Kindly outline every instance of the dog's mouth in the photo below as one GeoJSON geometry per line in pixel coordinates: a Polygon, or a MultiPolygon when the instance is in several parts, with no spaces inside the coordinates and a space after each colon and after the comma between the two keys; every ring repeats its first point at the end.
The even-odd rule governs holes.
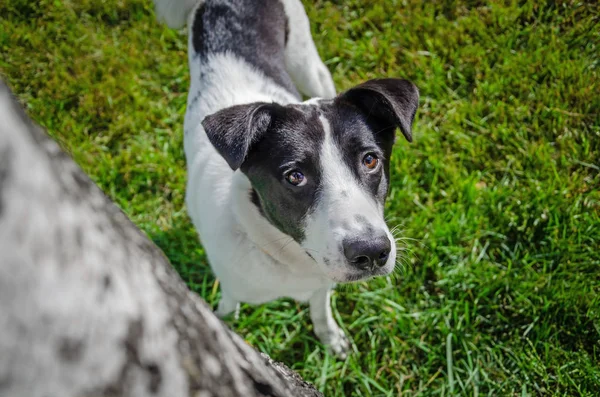
{"type": "Polygon", "coordinates": [[[372,278],[389,274],[390,273],[381,268],[371,270],[355,271],[351,271],[347,272],[339,279],[333,281],[340,283],[349,283],[365,281],[372,278]]]}
{"type": "MultiPolygon", "coordinates": [[[[342,263],[338,269],[338,271],[332,272],[330,271],[326,272],[327,277],[337,283],[349,283],[365,281],[375,277],[388,275],[391,272],[387,266],[380,267],[376,266],[372,266],[364,269],[357,269],[352,267],[346,263],[342,263]]],[[[323,263],[327,269],[332,267],[332,260],[323,257],[323,263]]],[[[315,263],[319,263],[315,256],[305,249],[306,255],[315,263]]]]}

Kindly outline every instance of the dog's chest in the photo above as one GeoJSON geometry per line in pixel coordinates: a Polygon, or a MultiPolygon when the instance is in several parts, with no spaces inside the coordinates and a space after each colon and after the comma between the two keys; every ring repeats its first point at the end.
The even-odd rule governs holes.
{"type": "MultiPolygon", "coordinates": [[[[262,248],[249,240],[245,234],[238,232],[239,226],[230,216],[225,216],[221,221],[218,234],[214,227],[207,227],[212,233],[207,232],[204,226],[200,226],[202,242],[205,247],[212,270],[228,292],[237,300],[253,304],[259,304],[283,297],[290,297],[302,302],[308,300],[316,290],[332,284],[330,280],[306,267],[287,264],[277,261],[270,255],[262,248]]],[[[278,250],[285,245],[286,241],[280,241],[271,246],[269,250],[278,250]]]]}
{"type": "Polygon", "coordinates": [[[284,297],[292,298],[298,301],[306,301],[319,289],[332,284],[330,281],[316,275],[310,275],[291,271],[279,263],[274,264],[271,259],[263,255],[248,255],[247,262],[237,267],[233,272],[229,272],[225,269],[214,269],[215,273],[220,274],[219,278],[229,292],[238,300],[253,304],[260,304],[284,297]]]}

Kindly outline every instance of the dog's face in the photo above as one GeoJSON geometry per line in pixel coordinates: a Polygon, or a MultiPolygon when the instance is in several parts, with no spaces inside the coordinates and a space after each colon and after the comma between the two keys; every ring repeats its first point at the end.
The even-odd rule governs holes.
{"type": "Polygon", "coordinates": [[[212,144],[234,170],[240,168],[250,181],[253,188],[248,194],[261,213],[272,225],[293,238],[320,267],[327,276],[337,282],[347,282],[390,273],[395,266],[396,254],[394,239],[384,221],[383,210],[389,184],[389,162],[397,126],[411,142],[411,126],[418,104],[418,89],[406,80],[382,79],[372,80],[353,88],[331,100],[320,100],[284,106],[262,103],[240,105],[225,109],[205,118],[203,125],[212,144]]]}

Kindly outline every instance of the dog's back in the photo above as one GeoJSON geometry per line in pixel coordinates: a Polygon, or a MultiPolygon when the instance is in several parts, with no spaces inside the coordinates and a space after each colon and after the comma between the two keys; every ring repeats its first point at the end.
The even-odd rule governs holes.
{"type": "MultiPolygon", "coordinates": [[[[332,98],[336,94],[331,75],[320,58],[311,36],[309,22],[300,0],[155,0],[158,19],[163,21],[173,28],[181,28],[187,21],[189,37],[189,56],[192,85],[210,74],[210,68],[202,68],[195,70],[197,65],[206,63],[210,58],[227,56],[236,58],[230,64],[242,61],[252,68],[260,76],[250,75],[245,78],[255,89],[257,83],[262,83],[262,89],[275,99],[284,103],[301,100],[299,92],[310,97],[332,98]],[[270,82],[285,90],[284,97],[272,87],[268,87],[270,82]]],[[[244,89],[245,84],[239,85],[241,75],[246,71],[235,71],[228,67],[228,77],[220,70],[212,70],[218,73],[222,83],[226,84],[229,80],[237,86],[238,92],[244,89]]],[[[190,89],[190,94],[195,90],[190,89]]]]}
{"type": "Polygon", "coordinates": [[[300,97],[285,67],[285,47],[288,34],[288,22],[283,5],[280,0],[206,0],[194,12],[193,21],[190,27],[191,43],[196,55],[203,59],[212,54],[232,54],[245,61],[300,99],[300,97]]]}

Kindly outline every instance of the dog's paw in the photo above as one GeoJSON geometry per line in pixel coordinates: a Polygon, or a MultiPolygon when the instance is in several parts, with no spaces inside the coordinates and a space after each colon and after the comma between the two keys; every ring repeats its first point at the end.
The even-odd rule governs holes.
{"type": "Polygon", "coordinates": [[[341,328],[338,328],[337,331],[330,336],[330,340],[325,343],[327,349],[329,353],[341,359],[345,359],[348,355],[350,351],[350,344],[349,340],[341,328]]]}

